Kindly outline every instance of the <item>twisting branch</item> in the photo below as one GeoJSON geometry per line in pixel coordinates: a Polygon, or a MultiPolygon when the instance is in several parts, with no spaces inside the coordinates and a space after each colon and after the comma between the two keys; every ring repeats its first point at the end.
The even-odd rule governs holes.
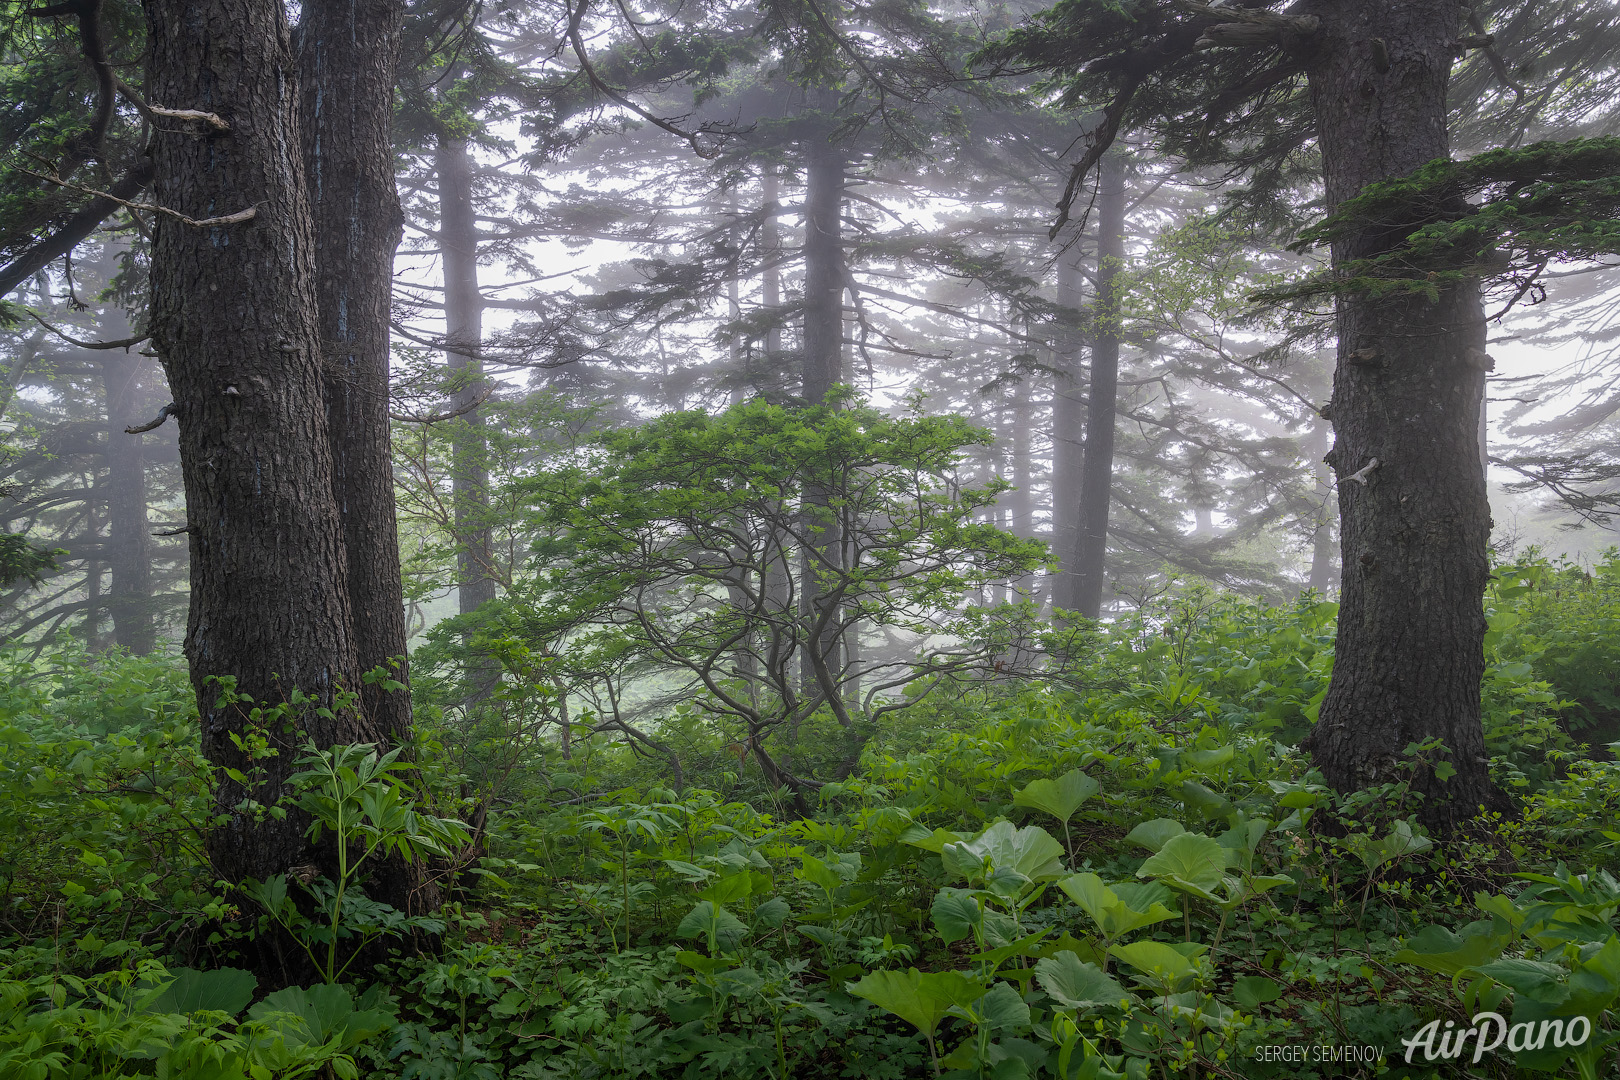
{"type": "Polygon", "coordinates": [[[74,338],[47,322],[36,313],[29,309],[28,314],[45,329],[60,339],[80,348],[99,350],[125,349],[146,341],[150,335],[146,334],[110,341],[86,341],[74,338]]]}
{"type": "Polygon", "coordinates": [[[160,426],[171,416],[177,416],[176,404],[171,402],[162,407],[155,418],[151,421],[143,425],[125,428],[126,434],[139,434],[156,429],[160,426]]]}
{"type": "Polygon", "coordinates": [[[225,134],[231,131],[229,124],[215,113],[189,109],[170,109],[145,102],[135,90],[121,80],[117,80],[116,85],[118,92],[148,119],[155,123],[161,119],[171,119],[189,122],[199,122],[213,129],[216,133],[225,134]]]}
{"type": "Polygon", "coordinates": [[[214,227],[250,221],[256,216],[256,205],[229,215],[200,219],[194,219],[168,208],[149,203],[134,203],[86,186],[66,181],[53,174],[46,174],[19,168],[17,171],[65,188],[106,200],[133,211],[143,210],[161,214],[194,227],[214,227]]]}
{"type": "Polygon", "coordinates": [[[1090,135],[1088,148],[1080,161],[1072,167],[1063,195],[1057,207],[1059,216],[1048,232],[1049,239],[1055,239],[1070,217],[1070,211],[1083,179],[1113,145],[1124,115],[1142,81],[1142,76],[1131,76],[1105,110],[1100,122],[1090,135]]]}

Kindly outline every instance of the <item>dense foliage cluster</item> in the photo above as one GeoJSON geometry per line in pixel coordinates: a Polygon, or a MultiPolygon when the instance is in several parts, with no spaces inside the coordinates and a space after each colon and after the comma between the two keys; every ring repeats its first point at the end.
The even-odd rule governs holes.
{"type": "MultiPolygon", "coordinates": [[[[311,755],[283,807],[344,838],[360,859],[402,844],[445,853],[467,840],[456,807],[491,790],[490,754],[506,754],[477,865],[459,867],[454,903],[435,918],[408,917],[365,899],[363,867],[344,880],[285,878],[257,886],[257,909],[234,906],[201,855],[212,804],[186,675],[167,657],[90,656],[64,640],[37,659],[8,653],[0,705],[4,966],[0,976],[0,1069],[9,1077],[348,1077],[1056,1077],[1431,1075],[1449,1066],[1437,1038],[1404,1055],[1426,1025],[1494,1011],[1515,1025],[1593,1016],[1599,1027],[1583,1045],[1485,1053],[1471,1074],[1600,1076],[1616,1036],[1607,1011],[1620,1002],[1617,865],[1620,768],[1598,744],[1620,721],[1611,683],[1620,655],[1620,557],[1586,571],[1533,558],[1499,568],[1492,585],[1484,709],[1492,774],[1522,808],[1469,836],[1435,839],[1392,813],[1399,791],[1333,797],[1294,747],[1315,717],[1331,665],[1335,604],[1312,597],[1268,608],[1184,586],[1085,640],[1068,676],[1046,687],[960,687],[885,724],[845,781],[823,786],[808,817],[724,745],[724,727],[667,717],[687,767],[677,790],[661,760],[638,758],[619,733],[509,741],[445,722],[420,737],[412,770],[358,747],[311,755]],[[315,954],[325,981],[260,997],[238,958],[280,925],[315,954]],[[1340,1058],[1281,1059],[1274,1046],[1339,1047],[1340,1058]],[[425,933],[428,951],[403,960],[378,946],[425,933]],[[1355,1064],[1343,1048],[1378,1048],[1378,1060],[1355,1064]]],[[[1405,748],[1415,769],[1433,747],[1405,748]]]]}

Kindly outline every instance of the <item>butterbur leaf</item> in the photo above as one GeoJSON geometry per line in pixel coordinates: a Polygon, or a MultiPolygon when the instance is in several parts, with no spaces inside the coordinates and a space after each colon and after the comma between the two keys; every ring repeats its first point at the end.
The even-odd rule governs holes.
{"type": "Polygon", "coordinates": [[[1168,839],[1158,853],[1147,859],[1137,871],[1138,876],[1156,878],[1176,889],[1214,900],[1214,890],[1222,885],[1226,866],[1226,852],[1217,841],[1201,834],[1181,833],[1168,839]]]}
{"type": "Polygon", "coordinates": [[[1048,814],[1065,824],[1088,798],[1099,790],[1100,784],[1093,778],[1076,768],[1056,779],[1044,778],[1033,781],[1014,796],[1013,805],[1036,809],[1048,814]]]}
{"type": "Polygon", "coordinates": [[[1029,1028],[1031,1015],[1029,1006],[1015,988],[1008,982],[997,982],[972,1006],[972,1011],[982,1025],[993,1031],[1021,1030],[1029,1028]]]}
{"type": "Polygon", "coordinates": [[[272,994],[249,1009],[249,1018],[257,1020],[268,1020],[278,1014],[287,1014],[295,1022],[280,1029],[289,1046],[321,1047],[330,1044],[339,1052],[352,1048],[395,1025],[395,1017],[380,1009],[355,1010],[353,999],[345,989],[334,984],[305,988],[291,987],[272,994]]]}
{"type": "Polygon", "coordinates": [[[1511,933],[1495,931],[1493,922],[1478,921],[1465,926],[1461,935],[1439,925],[1429,925],[1407,940],[1407,947],[1395,953],[1393,960],[1399,963],[1409,963],[1452,977],[1466,968],[1479,967],[1499,957],[1511,939],[1511,933]]]}
{"type": "Polygon", "coordinates": [[[1032,881],[1059,876],[1063,871],[1059,857],[1065,852],[1063,846],[1042,828],[1035,826],[1016,828],[1011,822],[999,821],[990,826],[976,838],[960,846],[966,853],[982,859],[993,868],[1013,871],[1032,881]]]}
{"type": "Polygon", "coordinates": [[[1273,980],[1262,976],[1244,976],[1235,979],[1233,989],[1233,1000],[1242,1008],[1253,1011],[1263,1004],[1277,1000],[1281,995],[1282,987],[1273,980]]]}
{"type": "Polygon", "coordinates": [[[912,1024],[929,1037],[952,1008],[969,1006],[986,993],[986,986],[958,972],[921,973],[914,967],[905,972],[887,971],[874,972],[845,987],[850,994],[865,999],[912,1024]]]}
{"type": "Polygon", "coordinates": [[[1156,883],[1107,886],[1094,873],[1082,873],[1060,880],[1058,886],[1092,918],[1105,938],[1114,939],[1141,927],[1172,918],[1174,913],[1160,902],[1169,896],[1168,890],[1156,883]],[[1135,902],[1127,902],[1127,895],[1135,902]]]}
{"type": "Polygon", "coordinates": [[[753,911],[751,921],[754,926],[760,928],[774,928],[780,926],[790,913],[789,905],[779,897],[774,897],[758,905],[753,911]]]}
{"type": "Polygon", "coordinates": [[[931,831],[924,826],[914,824],[903,831],[899,838],[902,843],[940,854],[945,845],[956,843],[969,839],[971,834],[961,833],[943,829],[935,829],[931,831]]]}
{"type": "Polygon", "coordinates": [[[1069,1008],[1082,1008],[1094,1006],[1116,1005],[1130,996],[1120,984],[1096,965],[1083,961],[1072,951],[1065,951],[1039,961],[1035,966],[1036,978],[1044,990],[1060,1003],[1069,1008]]]}
{"type": "Polygon", "coordinates": [[[1137,825],[1125,837],[1126,841],[1142,847],[1151,852],[1158,852],[1171,837],[1181,834],[1187,831],[1180,823],[1169,819],[1154,819],[1137,825]]]}
{"type": "Polygon", "coordinates": [[[257,984],[256,976],[246,971],[232,968],[221,968],[204,971],[185,968],[169,969],[174,980],[157,995],[146,1002],[142,1011],[153,1013],[177,1013],[188,1014],[206,1010],[226,1012],[234,1016],[250,1003],[257,984]]]}
{"type": "Polygon", "coordinates": [[[975,897],[970,891],[951,888],[944,888],[936,895],[931,907],[934,925],[947,945],[969,937],[973,932],[975,927],[983,924],[983,914],[975,897]]]}

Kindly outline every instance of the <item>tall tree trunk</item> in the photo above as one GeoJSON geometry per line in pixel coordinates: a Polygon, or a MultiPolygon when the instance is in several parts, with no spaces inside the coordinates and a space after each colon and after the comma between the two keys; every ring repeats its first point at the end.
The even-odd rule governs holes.
{"type": "MultiPolygon", "coordinates": [[[[1052,583],[1052,605],[1074,611],[1084,430],[1085,402],[1084,378],[1085,372],[1083,336],[1077,326],[1063,329],[1056,348],[1052,419],[1053,464],[1051,486],[1052,549],[1060,564],[1052,583]]],[[[1083,302],[1083,277],[1078,256],[1064,258],[1058,265],[1058,303],[1078,315],[1083,302]]]]}
{"type": "Polygon", "coordinates": [[[780,196],[778,175],[772,166],[766,165],[762,177],[762,195],[767,213],[760,232],[761,255],[765,262],[762,272],[762,304],[771,320],[766,331],[764,345],[767,371],[761,377],[762,384],[773,388],[785,381],[777,366],[781,361],[782,335],[779,319],[782,302],[781,289],[781,233],[778,217],[780,210],[780,196]]]}
{"type": "MultiPolygon", "coordinates": [[[[815,125],[803,141],[806,173],[804,262],[805,266],[805,292],[802,339],[803,361],[802,396],[811,407],[823,403],[835,384],[843,381],[842,362],[844,268],[842,255],[841,221],[845,163],[840,149],[829,140],[826,125],[815,125]]],[[[823,596],[824,563],[838,561],[842,543],[828,493],[806,484],[804,530],[813,540],[802,553],[801,597],[807,622],[823,624],[823,629],[806,643],[801,679],[808,694],[820,683],[814,667],[817,656],[834,678],[841,668],[837,611],[829,611],[823,596]]]]}
{"type": "MultiPolygon", "coordinates": [[[[408,685],[408,633],[403,597],[388,409],[390,385],[390,322],[394,258],[403,230],[403,215],[395,182],[391,126],[394,86],[404,11],[402,0],[318,0],[304,5],[298,36],[301,91],[301,133],[313,222],[325,404],[334,469],[334,494],[342,522],[358,669],[363,673],[398,661],[392,677],[408,685]]],[[[375,863],[367,890],[372,898],[413,914],[436,909],[442,899],[426,868],[395,855],[375,863]]],[[[360,688],[366,738],[384,748],[410,741],[413,721],[409,689],[389,692],[380,682],[360,688]]]]}
{"type": "Polygon", "coordinates": [[[331,711],[338,686],[359,689],[342,527],[335,500],[323,391],[311,229],[292,80],[295,64],[280,0],[148,0],[149,99],[171,108],[213,111],[231,126],[227,135],[198,135],[164,123],[154,136],[155,202],[195,220],[253,210],[251,221],[200,227],[159,215],[152,257],[152,340],[162,358],[176,406],[190,545],[191,597],[185,648],[200,709],[202,749],[217,769],[216,807],[225,819],[207,840],[214,871],[223,879],[264,878],[306,861],[303,816],[259,817],[242,803],[274,804],[298,758],[300,731],[264,730],[276,756],[251,760],[231,739],[251,735],[246,707],[222,701],[215,677],[235,679],[237,691],[269,705],[286,701],[296,689],[314,699],[299,721],[318,746],[353,740],[364,731],[351,711],[331,711]],[[225,770],[248,776],[251,788],[225,770]]]}
{"type": "Polygon", "coordinates": [[[1112,153],[1102,159],[1097,202],[1099,235],[1098,288],[1095,342],[1093,346],[1082,479],[1074,591],[1074,610],[1090,618],[1099,618],[1106,567],[1107,531],[1111,500],[1120,348],[1119,329],[1120,304],[1116,284],[1124,256],[1125,185],[1123,161],[1112,153]]]}
{"type": "MultiPolygon", "coordinates": [[[[438,141],[436,158],[440,204],[440,241],[445,281],[447,363],[453,375],[460,375],[463,385],[456,396],[456,409],[468,409],[482,388],[481,329],[483,302],[479,287],[477,257],[478,238],[473,199],[473,164],[467,140],[442,134],[438,141]]],[[[452,461],[452,490],[458,553],[458,604],[461,615],[470,614],[495,596],[493,548],[488,517],[488,473],[484,418],[481,409],[471,408],[454,422],[452,461]]]]}
{"type": "MultiPolygon", "coordinates": [[[[1444,781],[1428,766],[1411,775],[1412,790],[1424,797],[1419,816],[1433,826],[1449,826],[1507,802],[1488,779],[1480,715],[1489,510],[1476,435],[1484,385],[1485,326],[1476,284],[1442,288],[1439,298],[1343,295],[1337,304],[1338,360],[1329,408],[1337,439],[1327,460],[1337,474],[1342,544],[1342,591],[1332,680],[1307,746],[1328,782],[1341,791],[1404,780],[1402,747],[1437,738],[1454,773],[1444,781]]],[[[1359,0],[1311,6],[1322,22],[1323,46],[1309,75],[1329,207],[1337,207],[1371,182],[1409,175],[1429,160],[1448,156],[1446,89],[1466,11],[1462,0],[1359,0]]],[[[1333,246],[1334,265],[1383,253],[1400,238],[1370,226],[1333,246]]]]}
{"type": "MultiPolygon", "coordinates": [[[[343,527],[357,662],[363,672],[405,657],[407,651],[388,418],[390,355],[390,312],[394,255],[402,233],[403,217],[395,185],[391,132],[394,80],[404,14],[402,0],[313,0],[304,5],[298,32],[301,101],[300,122],[315,241],[314,256],[326,406],[334,470],[334,492],[343,527]]],[[[362,689],[362,710],[383,745],[409,740],[412,720],[409,692],[388,692],[375,684],[362,689]]],[[[402,666],[394,676],[404,683],[409,675],[402,666]]]]}

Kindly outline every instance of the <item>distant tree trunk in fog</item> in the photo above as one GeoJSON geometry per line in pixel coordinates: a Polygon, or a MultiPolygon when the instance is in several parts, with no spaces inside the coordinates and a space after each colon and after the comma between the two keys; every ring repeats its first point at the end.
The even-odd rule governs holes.
{"type": "MultiPolygon", "coordinates": [[[[456,408],[466,408],[475,398],[482,384],[481,337],[482,299],[478,282],[476,222],[473,199],[473,165],[467,140],[441,134],[436,155],[440,205],[440,244],[445,283],[447,362],[452,373],[463,373],[464,387],[455,397],[456,408]]],[[[458,602],[461,615],[469,614],[494,597],[493,550],[488,522],[486,445],[482,409],[472,409],[455,420],[452,455],[452,499],[458,545],[458,602]]]]}
{"type": "MultiPolygon", "coordinates": [[[[845,162],[841,151],[829,138],[829,125],[815,124],[801,142],[806,168],[804,231],[804,309],[801,342],[803,354],[802,396],[809,406],[822,404],[835,384],[843,381],[843,299],[845,269],[843,264],[841,226],[845,162]]],[[[807,484],[804,496],[806,507],[803,526],[810,541],[801,555],[801,600],[806,619],[822,628],[806,644],[800,677],[807,694],[818,688],[829,696],[835,691],[822,680],[828,675],[835,679],[842,667],[838,630],[840,614],[819,592],[817,567],[823,560],[834,561],[841,557],[841,541],[835,515],[825,492],[807,484]]]]}
{"type": "MultiPolygon", "coordinates": [[[[1071,611],[1075,606],[1076,561],[1078,556],[1079,509],[1082,474],[1085,405],[1084,354],[1083,337],[1078,328],[1068,328],[1058,343],[1054,356],[1054,377],[1052,423],[1053,463],[1051,485],[1052,550],[1060,564],[1052,583],[1052,605],[1071,611]]],[[[1083,302],[1083,275],[1077,257],[1062,259],[1058,265],[1058,304],[1078,312],[1083,302]]]]}
{"type": "MultiPolygon", "coordinates": [[[[112,642],[136,655],[148,655],[157,644],[152,604],[151,538],[147,509],[147,489],[143,442],[146,436],[127,434],[125,429],[151,418],[140,416],[140,373],[149,366],[146,358],[132,352],[98,355],[107,413],[107,561],[111,572],[110,595],[107,607],[113,626],[112,642]]],[[[100,330],[110,340],[129,336],[128,323],[121,310],[111,307],[101,321],[100,330]]]]}
{"type": "Polygon", "coordinates": [[[1073,609],[1090,618],[1099,618],[1106,567],[1107,535],[1112,486],[1120,347],[1118,318],[1120,306],[1115,286],[1124,255],[1125,192],[1123,160],[1111,153],[1102,160],[1097,201],[1099,236],[1099,250],[1096,332],[1092,356],[1082,477],[1073,609]]]}
{"type": "Polygon", "coordinates": [[[764,347],[767,372],[764,378],[767,386],[776,384],[781,375],[776,366],[781,362],[782,340],[780,324],[776,321],[781,307],[781,271],[778,257],[781,249],[781,238],[778,217],[780,203],[779,180],[773,167],[765,166],[762,177],[762,195],[766,210],[766,216],[761,226],[760,243],[765,264],[762,270],[762,303],[771,321],[765,335],[764,347]]]}
{"type": "MultiPolygon", "coordinates": [[[[304,4],[298,33],[301,103],[300,124],[315,243],[314,255],[326,407],[334,470],[334,493],[343,527],[358,666],[364,672],[407,654],[407,639],[398,544],[389,416],[390,312],[394,255],[402,234],[403,216],[396,189],[391,131],[394,80],[404,13],[402,0],[352,0],[304,4]]],[[[363,713],[376,730],[376,740],[386,744],[409,740],[412,719],[409,693],[361,687],[363,713]]],[[[395,677],[408,681],[403,667],[395,677]]]]}
{"type": "Polygon", "coordinates": [[[1201,535],[1214,534],[1213,507],[1208,505],[1194,505],[1193,510],[1195,520],[1194,533],[1201,535]]]}
{"type": "Polygon", "coordinates": [[[1308,441],[1315,484],[1313,495],[1313,511],[1316,516],[1311,538],[1312,558],[1307,588],[1325,596],[1339,584],[1336,566],[1337,543],[1334,534],[1334,522],[1337,516],[1331,470],[1323,458],[1331,443],[1331,426],[1324,420],[1313,431],[1308,441]]]}
{"type": "MultiPolygon", "coordinates": [[[[1034,480],[1031,440],[1034,417],[1028,376],[1024,374],[1014,386],[1010,410],[1010,481],[1015,488],[1007,494],[1010,514],[1010,531],[1022,538],[1030,538],[1034,536],[1032,487],[1034,480]]],[[[1026,599],[1034,579],[1026,576],[1011,583],[1016,591],[1015,600],[1026,599]]]]}
{"type": "Polygon", "coordinates": [[[199,707],[202,749],[216,769],[215,809],[223,822],[207,836],[214,874],[228,881],[267,877],[313,860],[302,814],[262,819],[239,808],[245,798],[272,806],[284,795],[306,732],[319,747],[364,740],[366,732],[352,711],[332,709],[338,687],[360,687],[349,605],[343,530],[335,500],[320,358],[319,308],[314,293],[313,236],[298,135],[297,101],[288,88],[294,61],[282,4],[268,0],[148,0],[147,54],[149,99],[171,107],[215,110],[231,125],[228,133],[203,137],[160,123],[155,134],[153,202],[196,220],[253,209],[252,219],[205,228],[157,215],[152,253],[150,329],[176,404],[190,546],[191,594],[185,649],[199,707]],[[274,756],[253,760],[231,739],[249,734],[246,709],[222,700],[213,677],[230,677],[254,702],[281,703],[297,689],[313,698],[298,731],[266,731],[274,756]],[[263,776],[252,788],[231,777],[231,772],[263,776]]]}

